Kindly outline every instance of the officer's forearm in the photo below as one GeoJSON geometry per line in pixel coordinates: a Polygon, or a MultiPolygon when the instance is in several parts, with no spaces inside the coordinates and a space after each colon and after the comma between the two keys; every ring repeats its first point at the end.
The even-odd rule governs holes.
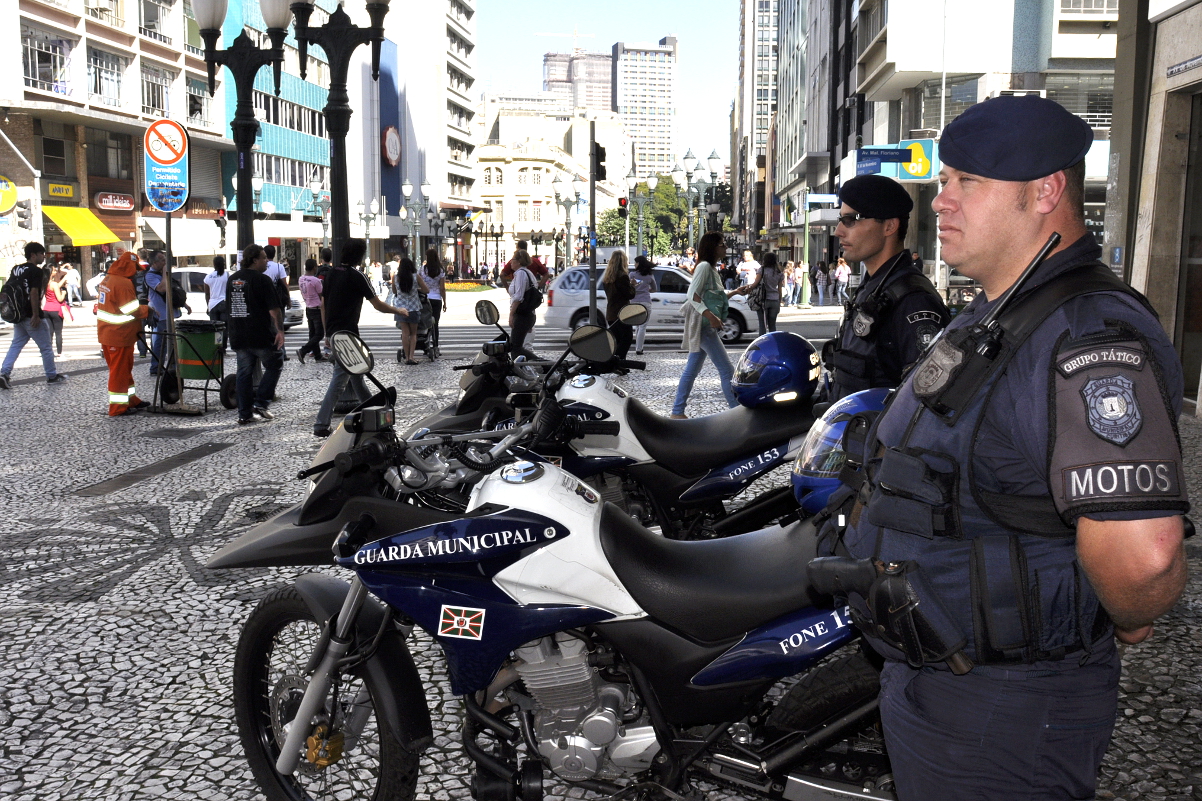
{"type": "Polygon", "coordinates": [[[1120,630],[1133,631],[1150,624],[1173,607],[1185,587],[1188,571],[1183,544],[1183,522],[1179,516],[1129,521],[1098,521],[1083,517],[1079,519],[1077,529],[1077,550],[1079,560],[1107,612],[1120,630]]]}

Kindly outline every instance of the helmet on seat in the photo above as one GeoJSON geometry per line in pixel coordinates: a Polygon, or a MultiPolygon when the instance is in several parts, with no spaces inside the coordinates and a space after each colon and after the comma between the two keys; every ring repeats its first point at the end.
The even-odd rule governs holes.
{"type": "Polygon", "coordinates": [[[753,341],[744,352],[736,366],[732,384],[732,388],[740,405],[753,407],[811,399],[821,371],[819,354],[808,340],[796,334],[778,331],[766,334],[753,341]]]}
{"type": "Polygon", "coordinates": [[[839,477],[846,459],[842,441],[848,421],[855,415],[862,412],[879,412],[883,409],[890,391],[885,388],[874,388],[852,394],[834,403],[810,429],[794,462],[791,479],[795,497],[807,515],[815,514],[823,509],[834,492],[841,484],[839,477]]]}

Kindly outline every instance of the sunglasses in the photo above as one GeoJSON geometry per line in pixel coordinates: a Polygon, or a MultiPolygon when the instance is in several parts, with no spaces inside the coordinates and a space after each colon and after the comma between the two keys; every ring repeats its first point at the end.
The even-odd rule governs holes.
{"type": "Polygon", "coordinates": [[[854,227],[857,222],[861,220],[876,219],[880,219],[865,216],[858,213],[839,215],[836,220],[845,227],[850,228],[854,227]]]}

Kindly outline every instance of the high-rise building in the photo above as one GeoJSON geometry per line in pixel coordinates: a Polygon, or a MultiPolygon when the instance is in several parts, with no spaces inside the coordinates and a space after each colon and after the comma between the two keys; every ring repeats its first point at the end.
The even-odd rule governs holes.
{"type": "Polygon", "coordinates": [[[634,143],[634,170],[639,177],[670,172],[677,160],[674,138],[676,119],[676,79],[677,41],[675,37],[664,37],[657,45],[619,42],[613,46],[613,110],[618,113],[634,143]]]}
{"type": "Polygon", "coordinates": [[[591,109],[597,111],[611,111],[613,102],[613,58],[611,53],[576,50],[571,53],[545,53],[543,63],[543,90],[560,98],[571,107],[591,109]]]}
{"type": "Polygon", "coordinates": [[[737,116],[731,121],[735,127],[732,137],[732,171],[733,225],[744,233],[746,242],[754,243],[764,225],[763,188],[769,130],[777,102],[777,72],[779,0],[742,0],[740,19],[740,63],[736,105],[737,116]]]}

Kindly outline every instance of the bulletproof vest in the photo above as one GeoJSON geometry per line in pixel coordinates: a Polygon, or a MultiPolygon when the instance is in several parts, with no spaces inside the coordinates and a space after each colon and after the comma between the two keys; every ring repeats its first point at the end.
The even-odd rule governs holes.
{"type": "MultiPolygon", "coordinates": [[[[878,352],[878,333],[885,324],[891,311],[905,297],[916,292],[926,292],[938,299],[937,290],[924,275],[910,271],[887,276],[885,281],[865,297],[850,300],[845,305],[845,312],[836,343],[827,355],[826,367],[832,374],[833,388],[831,399],[840,399],[855,392],[878,387],[895,387],[898,383],[897,377],[887,375],[882,367],[878,352]]],[[[908,251],[903,251],[897,258],[909,262],[911,257],[908,251]]]]}
{"type": "MultiPolygon", "coordinates": [[[[850,522],[865,536],[856,547],[861,550],[875,538],[874,553],[853,553],[858,557],[879,557],[889,561],[914,560],[935,596],[921,602],[942,607],[967,643],[964,650],[976,664],[1014,664],[1059,659],[1070,653],[1090,650],[1100,637],[1109,635],[1109,619],[1076,559],[1075,529],[1060,517],[1050,495],[1018,496],[985,492],[975,479],[974,458],[979,425],[1007,363],[1037,328],[1066,301],[1092,292],[1122,293],[1137,298],[1150,310],[1145,299],[1099,263],[1074,268],[1019,297],[1000,317],[1003,336],[989,359],[978,353],[971,324],[949,328],[941,339],[944,357],[932,347],[914,369],[911,382],[898,392],[865,441],[863,478],[850,522]]],[[[865,632],[884,653],[901,659],[900,652],[878,639],[869,625],[865,632]]],[[[867,615],[866,608],[853,597],[852,607],[867,615]]]]}

